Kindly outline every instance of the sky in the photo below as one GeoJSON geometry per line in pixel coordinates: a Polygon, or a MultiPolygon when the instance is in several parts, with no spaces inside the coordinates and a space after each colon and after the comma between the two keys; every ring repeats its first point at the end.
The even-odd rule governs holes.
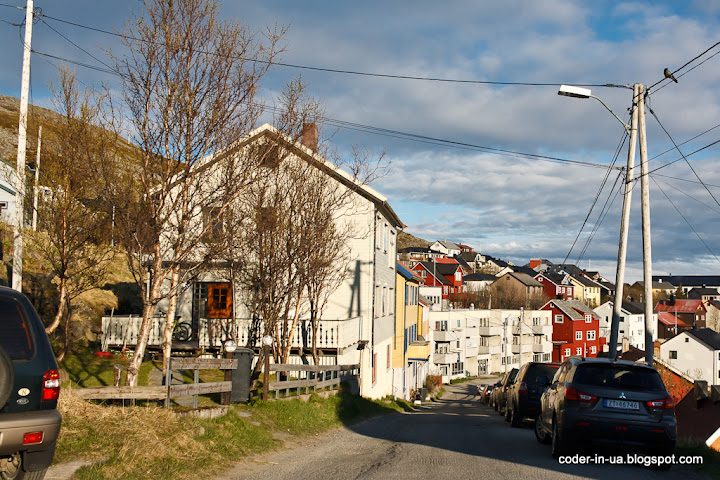
{"type": "MultiPolygon", "coordinates": [[[[720,131],[720,54],[720,3],[710,0],[636,2],[547,0],[382,1],[268,1],[260,2],[229,1],[221,7],[222,17],[242,20],[254,31],[276,23],[288,27],[281,63],[296,66],[273,66],[264,79],[260,96],[269,102],[290,79],[301,76],[310,94],[324,105],[326,120],[320,123],[321,133],[346,157],[355,145],[389,162],[389,173],[373,183],[405,223],[405,231],[430,241],[445,239],[470,245],[477,251],[521,265],[534,258],[573,263],[615,280],[622,198],[619,167],[626,165],[628,144],[623,125],[595,99],[577,99],[556,95],[561,84],[584,85],[626,123],[635,82],[650,87],[647,114],[653,273],[657,275],[720,274],[720,170],[718,166],[720,131]],[[663,78],[665,67],[676,72],[677,84],[663,78]]],[[[140,12],[139,0],[90,1],[86,0],[34,1],[44,16],[33,26],[31,94],[33,104],[49,106],[49,83],[57,78],[57,57],[72,60],[79,80],[89,86],[118,88],[118,77],[102,70],[107,50],[123,54],[119,39],[96,30],[120,31],[132,12],[140,12]]],[[[0,0],[0,61],[0,94],[19,97],[22,51],[22,0],[0,0]]],[[[639,166],[633,184],[626,281],[642,280],[642,255],[639,166]]]]}

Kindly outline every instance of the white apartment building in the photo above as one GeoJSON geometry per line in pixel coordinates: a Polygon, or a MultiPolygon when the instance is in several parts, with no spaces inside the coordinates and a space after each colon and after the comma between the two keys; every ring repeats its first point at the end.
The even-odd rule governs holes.
{"type": "Polygon", "coordinates": [[[429,320],[431,346],[430,367],[431,374],[441,374],[444,382],[465,376],[479,376],[492,373],[504,372],[512,368],[518,368],[529,361],[546,362],[551,361],[552,351],[552,333],[551,312],[536,310],[482,310],[461,309],[457,310],[429,311],[429,320]]]}
{"type": "MultiPolygon", "coordinates": [[[[620,318],[618,334],[618,346],[624,349],[626,346],[631,345],[644,351],[645,349],[645,319],[644,304],[637,302],[623,302],[620,314],[620,318]]],[[[609,343],[613,311],[614,306],[613,302],[609,301],[592,310],[599,316],[599,337],[605,337],[609,343]]],[[[653,313],[652,325],[657,325],[657,314],[653,313]]],[[[657,340],[657,327],[653,332],[653,341],[657,340]]]]}

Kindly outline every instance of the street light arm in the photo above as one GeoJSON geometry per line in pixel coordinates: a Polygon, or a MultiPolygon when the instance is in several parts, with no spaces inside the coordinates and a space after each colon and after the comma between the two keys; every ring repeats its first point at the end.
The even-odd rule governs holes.
{"type": "Polygon", "coordinates": [[[630,133],[631,127],[628,125],[613,112],[599,97],[593,95],[589,95],[590,98],[593,98],[600,102],[618,121],[622,124],[628,133],[630,133]]]}

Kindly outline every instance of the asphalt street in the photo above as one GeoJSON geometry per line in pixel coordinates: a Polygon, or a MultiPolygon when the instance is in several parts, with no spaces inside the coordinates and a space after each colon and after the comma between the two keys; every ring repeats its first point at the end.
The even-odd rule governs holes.
{"type": "Polygon", "coordinates": [[[663,472],[636,465],[573,465],[561,464],[551,457],[549,446],[536,442],[531,421],[522,428],[512,428],[491,408],[481,404],[475,394],[477,382],[446,386],[447,393],[438,402],[427,402],[414,412],[381,416],[314,437],[291,448],[244,460],[216,480],[257,479],[378,479],[520,479],[578,479],[583,478],[620,480],[625,479],[676,479],[691,480],[708,478],[695,472],[693,467],[676,465],[669,471],[663,472]]]}

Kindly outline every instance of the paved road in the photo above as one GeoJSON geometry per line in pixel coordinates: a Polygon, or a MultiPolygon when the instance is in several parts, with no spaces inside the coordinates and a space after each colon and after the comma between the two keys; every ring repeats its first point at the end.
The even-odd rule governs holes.
{"type": "Polygon", "coordinates": [[[310,439],[307,444],[244,461],[217,480],[256,479],[378,479],[492,479],[503,478],[516,480],[526,478],[534,480],[547,479],[558,480],[582,478],[606,479],[676,479],[690,480],[706,478],[696,474],[691,467],[674,467],[670,472],[661,472],[638,466],[596,465],[561,465],[551,457],[549,446],[537,443],[530,424],[520,429],[512,428],[492,409],[479,403],[474,394],[476,386],[471,383],[446,386],[447,392],[440,402],[425,404],[418,412],[383,416],[310,439]]]}

